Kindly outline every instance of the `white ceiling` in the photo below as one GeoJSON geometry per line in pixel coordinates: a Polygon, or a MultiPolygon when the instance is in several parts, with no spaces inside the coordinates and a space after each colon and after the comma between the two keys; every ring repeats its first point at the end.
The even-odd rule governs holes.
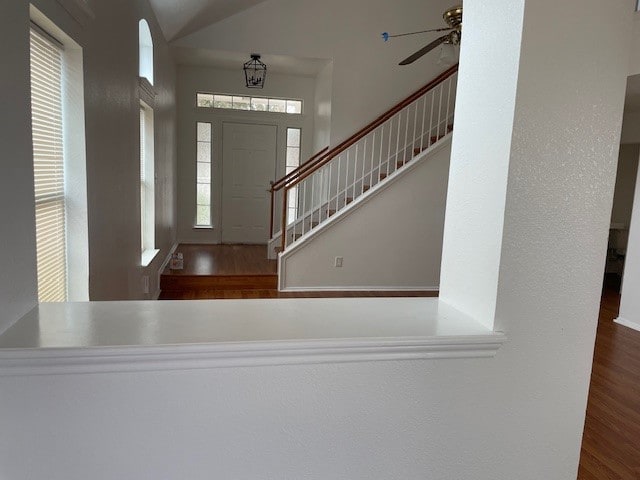
{"type": "MultiPolygon", "coordinates": [[[[178,64],[187,65],[219,68],[233,70],[240,70],[243,64],[250,59],[250,52],[237,52],[217,50],[199,49],[187,47],[172,47],[173,54],[178,64]]],[[[328,64],[329,60],[265,54],[260,59],[267,65],[268,73],[275,73],[315,77],[328,64]]]]}
{"type": "Polygon", "coordinates": [[[149,0],[152,6],[165,36],[168,41],[174,40],[199,30],[213,23],[217,22],[265,1],[266,0],[149,0]]]}

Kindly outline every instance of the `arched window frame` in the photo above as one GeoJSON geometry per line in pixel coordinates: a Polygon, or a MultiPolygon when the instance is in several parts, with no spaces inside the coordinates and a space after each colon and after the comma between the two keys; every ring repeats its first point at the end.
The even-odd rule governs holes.
{"type": "Polygon", "coordinates": [[[154,83],[154,47],[150,29],[148,23],[144,18],[139,21],[139,76],[142,78],[146,78],[152,86],[154,83]]]}

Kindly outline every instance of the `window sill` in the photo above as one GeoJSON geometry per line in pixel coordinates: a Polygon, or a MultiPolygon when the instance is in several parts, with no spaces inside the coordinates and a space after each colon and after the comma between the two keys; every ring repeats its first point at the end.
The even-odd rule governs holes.
{"type": "Polygon", "coordinates": [[[305,299],[127,302],[47,303],[38,306],[0,336],[0,375],[18,375],[131,371],[177,370],[224,367],[447,358],[492,357],[506,340],[505,334],[488,330],[477,322],[434,298],[345,298],[341,299],[305,299]]]}
{"type": "Polygon", "coordinates": [[[156,249],[152,249],[150,250],[146,250],[142,252],[141,259],[141,266],[144,267],[148,267],[160,251],[160,250],[156,249]]]}
{"type": "Polygon", "coordinates": [[[195,230],[213,230],[215,226],[211,225],[194,225],[192,228],[195,230]]]}

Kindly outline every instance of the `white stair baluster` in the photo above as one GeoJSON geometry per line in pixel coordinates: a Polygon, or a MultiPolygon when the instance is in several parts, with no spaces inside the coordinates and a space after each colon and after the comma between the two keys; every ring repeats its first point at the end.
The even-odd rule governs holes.
{"type": "MultiPolygon", "coordinates": [[[[389,174],[391,170],[391,144],[392,140],[391,139],[392,135],[393,117],[392,117],[389,122],[389,129],[388,142],[387,163],[387,174],[389,174]]],[[[395,171],[395,166],[394,169],[395,171]]]]}
{"type": "Polygon", "coordinates": [[[369,183],[372,187],[374,184],[374,157],[375,153],[376,135],[376,130],[374,130],[372,134],[371,156],[370,161],[370,178],[369,183]]]}
{"type": "Polygon", "coordinates": [[[442,110],[443,90],[443,86],[442,83],[439,87],[440,93],[439,101],[438,116],[437,131],[435,139],[436,143],[437,142],[440,135],[440,125],[442,121],[442,116],[441,118],[442,110]]]}

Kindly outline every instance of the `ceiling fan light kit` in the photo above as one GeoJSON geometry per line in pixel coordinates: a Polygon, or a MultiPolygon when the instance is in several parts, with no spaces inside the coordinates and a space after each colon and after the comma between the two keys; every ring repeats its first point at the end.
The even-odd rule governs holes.
{"type": "Polygon", "coordinates": [[[443,18],[448,25],[452,28],[456,28],[461,27],[462,23],[462,5],[457,6],[453,7],[444,12],[443,18]]]}

